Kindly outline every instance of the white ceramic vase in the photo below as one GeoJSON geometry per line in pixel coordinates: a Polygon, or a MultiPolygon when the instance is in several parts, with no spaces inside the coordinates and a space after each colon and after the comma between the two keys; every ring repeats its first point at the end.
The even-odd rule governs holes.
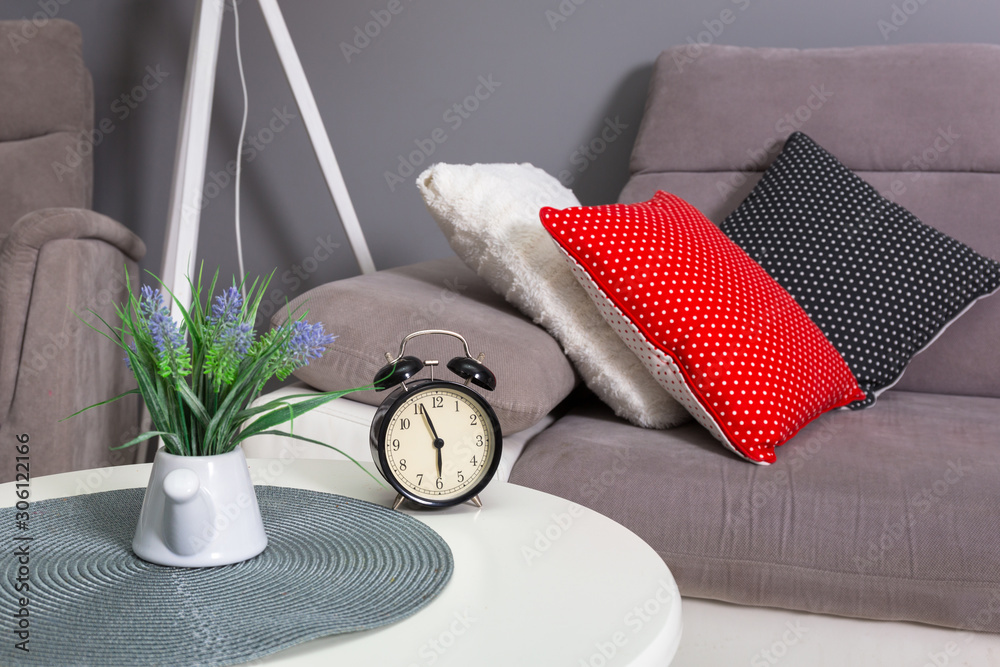
{"type": "Polygon", "coordinates": [[[134,553],[143,560],[162,565],[186,567],[202,567],[223,565],[244,561],[261,553],[267,545],[267,539],[245,456],[241,447],[228,453],[208,456],[181,456],[169,454],[162,448],[156,452],[132,546],[134,553]]]}

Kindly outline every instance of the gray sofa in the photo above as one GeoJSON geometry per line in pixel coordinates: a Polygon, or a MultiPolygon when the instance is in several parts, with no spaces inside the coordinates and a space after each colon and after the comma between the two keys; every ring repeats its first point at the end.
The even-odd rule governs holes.
{"type": "MultiPolygon", "coordinates": [[[[559,419],[528,442],[509,479],[587,506],[630,528],[654,548],[672,569],[683,596],[871,619],[901,620],[1000,633],[1000,521],[996,513],[1000,473],[1000,295],[977,303],[913,360],[901,381],[867,410],[827,412],[778,449],[777,464],[755,467],[726,451],[697,422],[666,430],[643,429],[622,421],[583,387],[572,392],[555,411],[559,419]]],[[[789,134],[802,129],[870,183],[933,226],[987,256],[1000,257],[1000,47],[980,45],[925,45],[805,51],[704,46],[693,59],[685,46],[663,52],[656,64],[622,202],[643,201],[660,188],[685,198],[718,224],[748,195],[789,134]]],[[[428,324],[468,332],[506,372],[498,371],[503,408],[521,416],[541,404],[538,394],[564,396],[569,390],[568,361],[531,336],[510,334],[527,324],[455,258],[404,267],[333,283],[300,298],[341,338],[329,366],[309,366],[299,378],[323,390],[368,382],[403,335],[428,324]]],[[[354,399],[376,405],[380,395],[353,395],[354,399]]]]}
{"type": "MultiPolygon", "coordinates": [[[[1000,470],[1000,296],[980,301],[912,362],[900,382],[867,411],[826,413],[778,450],[777,464],[764,468],[750,466],[725,453],[700,425],[653,432],[629,426],[594,401],[575,404],[566,416],[533,440],[514,468],[511,480],[580,502],[630,527],[664,557],[685,596],[868,618],[907,620],[978,630],[1000,631],[1000,615],[989,612],[1000,589],[1000,520],[996,517],[1000,470]],[[590,481],[623,467],[626,471],[605,488],[590,481]]],[[[1000,256],[1000,46],[913,46],[805,51],[710,48],[680,72],[675,62],[681,50],[666,51],[657,61],[643,122],[632,156],[632,177],[621,196],[623,202],[642,201],[659,188],[680,195],[718,223],[749,193],[789,132],[800,127],[866,180],[931,225],[990,257],[1000,256]],[[958,137],[951,145],[938,140],[943,131],[958,137]]]]}
{"type": "MultiPolygon", "coordinates": [[[[52,19],[39,28],[30,22],[0,22],[0,441],[13,443],[15,435],[28,434],[31,451],[31,473],[38,475],[134,462],[134,450],[111,452],[107,444],[121,442],[138,427],[138,403],[135,396],[64,422],[60,420],[87,405],[110,398],[135,385],[117,347],[76,319],[75,312],[96,323],[90,309],[112,322],[115,304],[125,301],[124,268],[136,279],[137,261],[146,252],[142,241],[119,223],[89,209],[91,202],[94,111],[91,78],[83,63],[80,31],[72,23],[52,19]]],[[[0,481],[12,480],[15,473],[13,464],[0,473],[0,481]]]]}

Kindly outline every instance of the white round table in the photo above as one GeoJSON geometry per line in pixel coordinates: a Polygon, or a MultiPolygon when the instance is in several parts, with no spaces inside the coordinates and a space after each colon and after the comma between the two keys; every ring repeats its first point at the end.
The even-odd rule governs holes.
{"type": "MultiPolygon", "coordinates": [[[[253,664],[277,666],[380,665],[405,667],[446,666],[507,667],[511,665],[590,667],[663,667],[671,662],[681,637],[681,599],[671,574],[659,556],[635,534],[604,516],[554,496],[512,484],[495,482],[480,495],[484,506],[479,510],[470,504],[433,511],[402,508],[446,539],[454,555],[454,575],[442,593],[421,611],[403,621],[375,630],[334,636],[302,644],[253,664]]],[[[346,461],[249,459],[254,482],[341,494],[389,506],[396,495],[346,461]]],[[[31,481],[31,501],[141,486],[149,480],[149,463],[39,477],[31,481]]],[[[0,506],[12,506],[16,500],[13,483],[0,485],[0,506]]]]}

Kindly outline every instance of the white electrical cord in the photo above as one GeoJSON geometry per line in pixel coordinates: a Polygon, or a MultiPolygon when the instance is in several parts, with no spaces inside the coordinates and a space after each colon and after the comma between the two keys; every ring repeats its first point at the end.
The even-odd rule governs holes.
{"type": "Polygon", "coordinates": [[[234,19],[236,52],[243,97],[243,115],[237,150],[235,181],[235,231],[241,290],[244,301],[246,300],[245,274],[241,235],[240,214],[240,194],[243,145],[247,126],[248,114],[248,94],[241,53],[238,6],[239,0],[232,0],[234,19]]]}

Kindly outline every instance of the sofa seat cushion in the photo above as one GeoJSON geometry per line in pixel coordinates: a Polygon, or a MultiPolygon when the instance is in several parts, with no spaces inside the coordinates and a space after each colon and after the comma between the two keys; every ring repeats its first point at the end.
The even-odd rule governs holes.
{"type": "MultiPolygon", "coordinates": [[[[554,338],[516,311],[458,259],[452,258],[419,263],[329,283],[305,292],[272,317],[272,325],[282,324],[289,311],[298,315],[307,311],[309,321],[324,323],[325,329],[338,337],[325,356],[293,372],[295,376],[313,387],[327,392],[372,384],[378,371],[386,364],[385,352],[397,355],[404,336],[425,329],[445,329],[464,335],[473,355],[485,353],[484,363],[498,377],[496,390],[482,392],[495,410],[505,435],[526,429],[543,419],[576,385],[578,377],[554,338]]],[[[406,345],[406,354],[441,361],[434,378],[462,381],[445,368],[447,361],[464,353],[460,342],[449,336],[421,336],[406,345]]],[[[390,392],[363,391],[351,394],[353,400],[378,406],[390,392]]],[[[418,378],[429,378],[429,369],[418,374],[418,378]]]]}
{"type": "Polygon", "coordinates": [[[890,390],[870,410],[828,413],[816,419],[783,447],[783,457],[770,467],[746,466],[717,447],[710,434],[697,423],[666,431],[639,430],[617,419],[598,402],[581,404],[532,441],[515,466],[510,480],[587,506],[630,528],[659,552],[672,571],[684,596],[874,619],[915,621],[950,627],[1000,632],[1000,614],[993,613],[1000,584],[1000,535],[996,530],[996,496],[1000,483],[1000,399],[938,395],[890,390]]]}

